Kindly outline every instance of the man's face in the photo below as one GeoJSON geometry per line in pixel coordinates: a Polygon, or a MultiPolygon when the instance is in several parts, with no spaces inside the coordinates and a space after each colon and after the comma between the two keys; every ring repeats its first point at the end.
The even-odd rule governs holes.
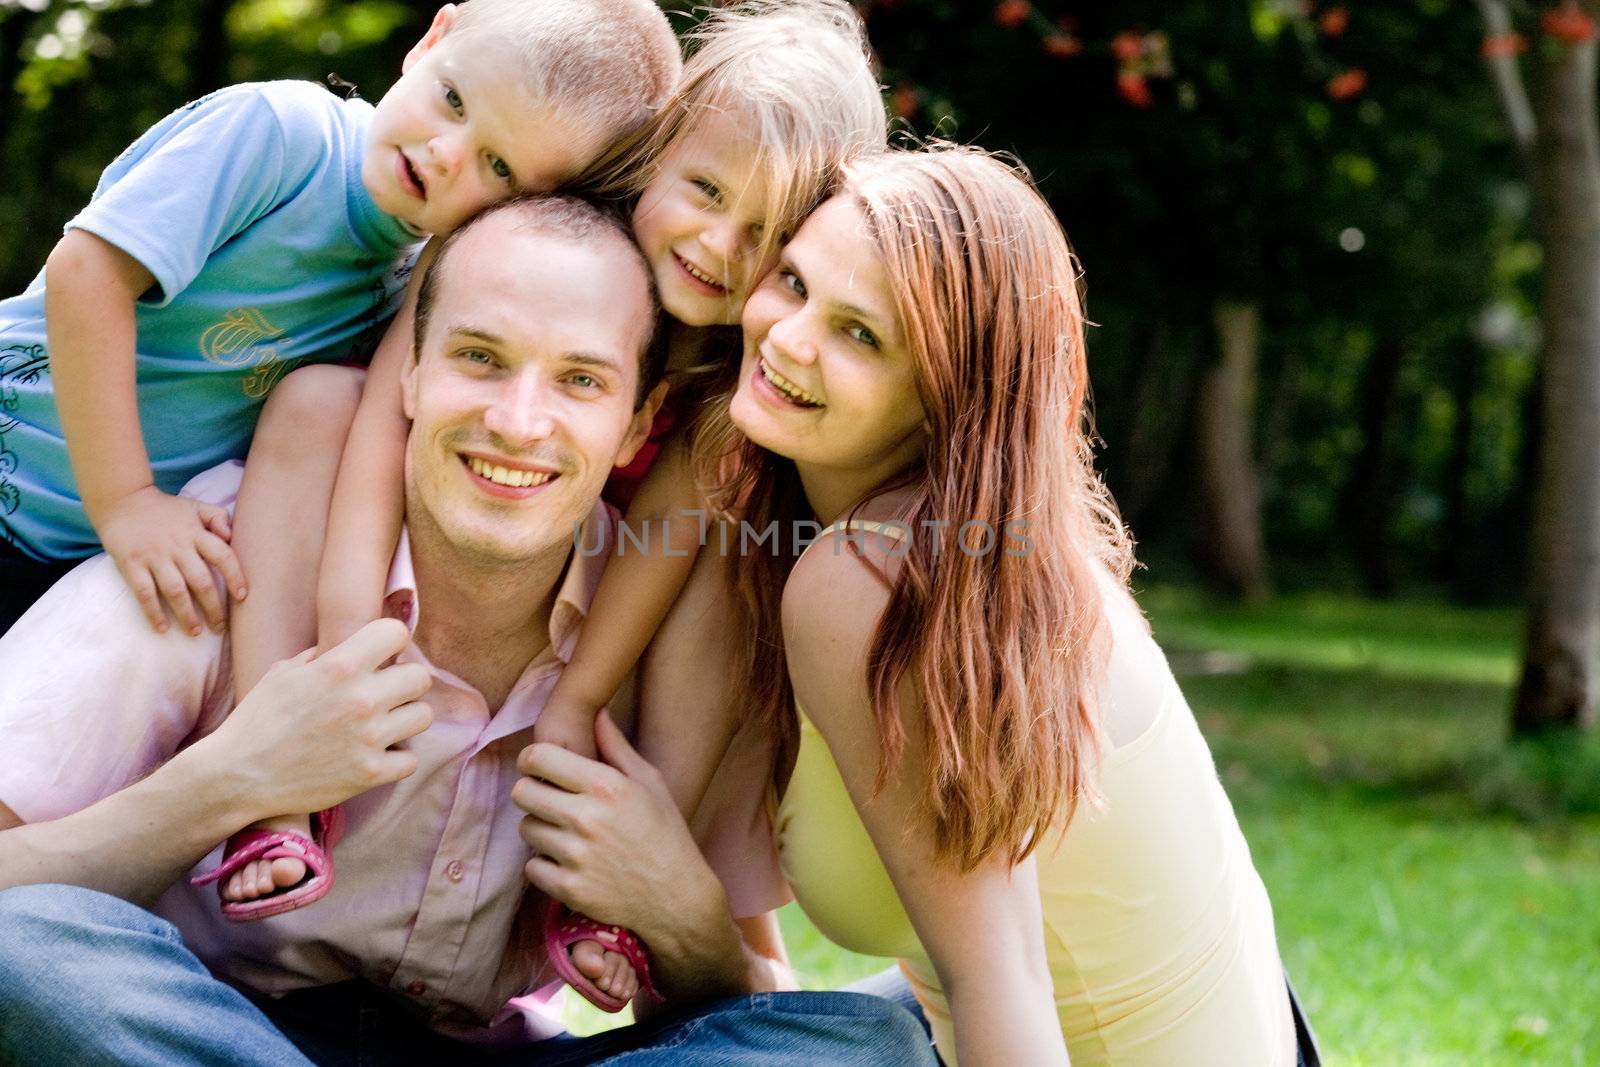
{"type": "Polygon", "coordinates": [[[454,7],[441,8],[428,32],[404,59],[402,78],[378,101],[362,160],[362,182],[379,207],[425,233],[445,235],[482,208],[516,194],[547,192],[591,162],[606,145],[601,137],[572,123],[548,106],[533,100],[509,52],[477,37],[463,40],[452,33],[454,7]]]}
{"type": "Polygon", "coordinates": [[[517,231],[517,212],[500,213],[473,226],[447,251],[419,356],[403,377],[405,411],[413,421],[406,457],[408,516],[415,537],[438,536],[463,560],[490,565],[516,564],[570,544],[575,524],[589,515],[612,468],[630,461],[648,432],[655,405],[634,409],[640,354],[652,322],[644,268],[619,237],[595,237],[583,243],[545,233],[517,231]]]}

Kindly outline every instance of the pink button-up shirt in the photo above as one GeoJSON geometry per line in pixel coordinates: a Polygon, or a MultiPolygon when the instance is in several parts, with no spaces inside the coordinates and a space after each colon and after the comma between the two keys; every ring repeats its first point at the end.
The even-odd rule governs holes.
{"type": "MultiPolygon", "coordinates": [[[[312,906],[254,923],[228,923],[220,914],[215,887],[173,886],[154,909],[179,927],[189,947],[222,978],[269,995],[360,977],[405,996],[441,1030],[480,1040],[538,1039],[560,1031],[559,1021],[524,1009],[548,999],[558,981],[545,956],[538,921],[539,898],[521,874],[530,852],[517,832],[522,813],[510,801],[517,760],[576,640],[608,555],[573,553],[550,618],[550,646],[526,667],[501,708],[492,712],[477,689],[429,662],[413,643],[401,655],[432,670],[433,726],[407,743],[420,762],[415,774],[347,801],[347,831],[333,854],[338,878],[327,896],[312,906]]],[[[98,556],[73,571],[0,641],[0,799],[28,823],[73,813],[137,780],[219,724],[232,707],[228,644],[221,636],[154,633],[107,556],[98,556]]],[[[718,812],[701,838],[738,916],[761,914],[787,899],[758,810],[767,769],[756,760],[729,758],[714,788],[718,812]]],[[[385,610],[414,628],[420,610],[408,543],[403,535],[390,573],[385,610]]],[[[242,468],[229,463],[200,476],[184,492],[199,498],[230,504],[242,468]]],[[[599,503],[581,531],[585,550],[613,537],[613,513],[599,503]]],[[[220,846],[195,869],[210,870],[220,859],[220,846]]]]}

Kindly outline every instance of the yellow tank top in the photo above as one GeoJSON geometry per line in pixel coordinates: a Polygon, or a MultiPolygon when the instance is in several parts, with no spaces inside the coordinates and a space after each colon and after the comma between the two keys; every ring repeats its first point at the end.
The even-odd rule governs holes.
{"type": "MultiPolygon", "coordinates": [[[[1105,802],[1098,808],[1081,807],[1064,835],[1052,834],[1036,853],[1047,951],[1061,1025],[1073,1067],[1287,1067],[1295,1063],[1294,1036],[1268,898],[1192,713],[1130,599],[1107,582],[1106,609],[1113,647],[1101,701],[1154,701],[1151,723],[1136,739],[1106,752],[1098,781],[1105,802]]],[[[953,1027],[938,979],[851,800],[824,739],[799,708],[798,760],[774,815],[781,868],[801,906],[824,936],[854,952],[897,958],[930,1021],[942,1058],[955,1067],[953,1027]]]]}

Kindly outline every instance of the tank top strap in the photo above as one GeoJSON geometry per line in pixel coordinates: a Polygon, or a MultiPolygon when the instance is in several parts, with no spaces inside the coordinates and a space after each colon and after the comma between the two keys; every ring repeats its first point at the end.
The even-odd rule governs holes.
{"type": "Polygon", "coordinates": [[[896,541],[902,541],[909,532],[906,524],[902,522],[882,522],[875,520],[857,519],[838,521],[821,530],[800,554],[796,561],[802,558],[818,543],[830,534],[843,530],[856,531],[863,531],[882,537],[891,537],[896,541]]]}

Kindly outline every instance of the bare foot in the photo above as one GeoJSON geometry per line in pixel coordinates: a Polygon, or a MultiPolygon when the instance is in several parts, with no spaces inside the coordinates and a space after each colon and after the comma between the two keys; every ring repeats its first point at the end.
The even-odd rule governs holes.
{"type": "MultiPolygon", "coordinates": [[[[235,902],[254,900],[297,885],[305,878],[307,871],[304,861],[296,858],[281,858],[273,860],[257,860],[243,866],[228,879],[221,892],[224,901],[235,902]]],[[[311,839],[310,815],[276,817],[259,823],[251,828],[273,831],[296,832],[311,839]]]]}
{"type": "Polygon", "coordinates": [[[625,955],[605,948],[599,941],[585,940],[574,943],[571,948],[571,955],[576,968],[607,994],[625,1002],[632,1000],[639,991],[639,978],[625,955]]]}

